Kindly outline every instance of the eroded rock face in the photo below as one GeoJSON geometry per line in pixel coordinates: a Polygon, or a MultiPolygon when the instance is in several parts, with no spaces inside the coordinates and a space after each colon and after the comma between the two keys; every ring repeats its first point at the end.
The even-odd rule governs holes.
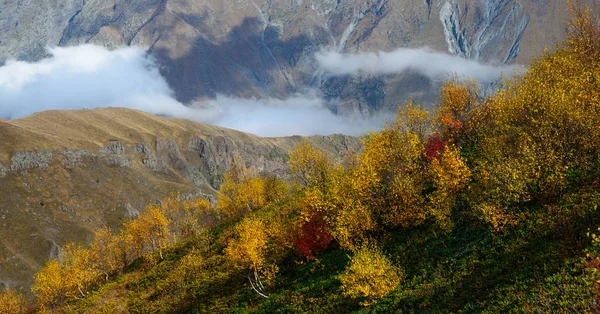
{"type": "Polygon", "coordinates": [[[250,143],[237,143],[229,137],[208,137],[204,139],[197,137],[190,140],[186,146],[180,148],[174,139],[157,139],[152,145],[154,149],[150,149],[148,143],[140,143],[128,147],[119,142],[115,142],[103,147],[97,152],[80,150],[36,151],[27,151],[15,152],[12,157],[10,165],[0,165],[0,178],[6,177],[10,172],[21,172],[36,168],[46,170],[51,164],[56,163],[69,168],[73,167],[86,168],[87,164],[102,162],[110,166],[129,168],[135,167],[137,162],[154,172],[165,174],[173,174],[180,175],[195,186],[209,185],[215,189],[219,188],[222,175],[231,165],[232,158],[237,155],[244,156],[245,161],[260,172],[273,172],[277,170],[287,169],[287,152],[277,146],[267,147],[250,143]]]}
{"type": "MultiPolygon", "coordinates": [[[[113,0],[78,0],[60,1],[8,0],[0,3],[0,60],[11,58],[34,60],[45,57],[45,46],[65,46],[92,43],[113,48],[125,45],[142,45],[159,61],[161,71],[181,101],[189,102],[222,94],[243,97],[285,97],[309,87],[316,89],[335,103],[334,111],[342,112],[357,110],[366,114],[383,109],[392,109],[406,98],[428,101],[435,97],[436,84],[408,74],[375,77],[331,78],[319,69],[314,59],[314,53],[325,47],[344,52],[391,50],[402,47],[427,47],[490,63],[525,63],[537,51],[561,38],[566,4],[564,0],[534,1],[504,0],[311,0],[307,1],[261,0],[213,0],[203,1],[181,0],[113,0]],[[414,92],[413,79],[418,81],[428,92],[414,92]],[[374,85],[378,92],[368,95],[364,93],[374,85]]],[[[585,0],[597,8],[600,0],[585,0]]]]}

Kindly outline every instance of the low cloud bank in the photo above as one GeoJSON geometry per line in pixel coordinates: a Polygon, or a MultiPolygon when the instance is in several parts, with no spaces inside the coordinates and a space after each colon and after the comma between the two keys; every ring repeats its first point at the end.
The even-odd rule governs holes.
{"type": "Polygon", "coordinates": [[[323,135],[337,133],[356,135],[380,128],[385,117],[366,118],[362,117],[341,117],[330,112],[319,97],[312,96],[298,96],[286,100],[266,99],[241,99],[219,96],[216,100],[190,107],[176,101],[171,90],[154,63],[141,48],[129,47],[111,51],[91,44],[74,47],[49,49],[50,57],[34,63],[9,60],[0,69],[0,118],[15,119],[40,111],[54,109],[77,109],[107,107],[122,107],[141,110],[155,114],[186,118],[265,136],[308,135],[323,135]]]}
{"type": "Polygon", "coordinates": [[[336,115],[326,108],[322,100],[314,96],[303,95],[284,100],[272,99],[239,99],[220,96],[211,104],[215,113],[214,117],[209,120],[214,124],[263,136],[282,136],[295,134],[302,135],[319,135],[340,133],[350,135],[360,135],[367,132],[379,129],[384,125],[385,121],[392,118],[391,114],[380,114],[369,117],[365,117],[357,113],[349,116],[342,116],[336,115]]]}
{"type": "Polygon", "coordinates": [[[337,52],[324,50],[316,54],[316,60],[325,71],[335,75],[382,74],[391,74],[398,73],[408,70],[412,70],[422,74],[434,80],[447,79],[448,75],[473,78],[481,83],[494,81],[502,78],[503,73],[509,76],[522,70],[520,66],[496,66],[484,64],[456,56],[434,52],[424,48],[418,49],[402,48],[391,52],[366,53],[354,54],[344,54],[337,52]]]}

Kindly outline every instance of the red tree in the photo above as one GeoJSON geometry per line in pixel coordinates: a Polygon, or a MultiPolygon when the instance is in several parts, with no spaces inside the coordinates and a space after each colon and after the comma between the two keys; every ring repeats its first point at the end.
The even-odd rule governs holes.
{"type": "Polygon", "coordinates": [[[333,239],[331,235],[327,230],[326,223],[321,219],[323,218],[317,216],[306,222],[302,226],[300,235],[296,241],[295,245],[298,252],[309,259],[313,259],[321,252],[328,248],[333,239]]]}
{"type": "Polygon", "coordinates": [[[425,151],[426,157],[430,160],[436,158],[441,152],[442,154],[445,149],[447,144],[446,143],[438,134],[434,134],[427,139],[425,146],[425,151]]]}

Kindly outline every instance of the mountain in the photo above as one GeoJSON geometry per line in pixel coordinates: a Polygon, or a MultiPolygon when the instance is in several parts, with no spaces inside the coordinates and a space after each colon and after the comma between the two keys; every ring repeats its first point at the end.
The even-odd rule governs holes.
{"type": "MultiPolygon", "coordinates": [[[[323,73],[314,60],[314,53],[325,47],[342,52],[389,51],[402,47],[427,47],[483,62],[498,64],[525,63],[546,46],[562,38],[567,2],[563,0],[350,0],[346,1],[320,0],[299,1],[265,0],[216,1],[166,0],[128,1],[76,0],[54,1],[8,0],[0,3],[0,61],[9,59],[38,60],[46,55],[46,46],[68,46],[90,43],[111,47],[126,45],[143,45],[158,61],[161,71],[180,101],[187,103],[200,99],[213,98],[218,94],[241,97],[271,97],[284,98],[308,88],[317,89],[324,98],[332,102],[331,109],[340,113],[356,109],[366,114],[379,110],[392,109],[409,97],[426,102],[436,98],[439,83],[417,73],[390,75],[330,76],[323,73]]],[[[599,0],[585,0],[596,8],[599,0]]]]}
{"type": "MultiPolygon", "coordinates": [[[[222,180],[222,175],[229,167],[233,156],[241,156],[248,165],[262,172],[282,174],[287,167],[287,153],[301,141],[302,137],[265,138],[181,119],[172,119],[154,116],[140,111],[116,108],[73,111],[47,111],[20,119],[0,122],[0,219],[0,282],[9,287],[30,285],[33,274],[51,257],[57,254],[61,246],[71,241],[86,242],[95,230],[103,226],[119,229],[122,221],[134,216],[147,205],[179,191],[182,198],[199,195],[214,196],[222,180]]],[[[307,139],[333,158],[359,146],[357,138],[339,136],[313,137],[307,139]]]]}
{"type": "MultiPolygon", "coordinates": [[[[535,59],[521,76],[511,78],[489,97],[478,97],[478,86],[470,82],[443,84],[436,112],[409,103],[399,109],[392,123],[362,139],[362,149],[346,156],[341,164],[329,159],[322,147],[303,143],[289,154],[289,181],[259,176],[237,160],[224,176],[215,206],[205,199],[167,199],[159,205],[151,204],[134,219],[125,222],[118,234],[105,230],[96,233],[90,246],[68,245],[36,274],[32,291],[36,298],[30,305],[14,289],[0,294],[0,311],[12,313],[476,313],[600,313],[600,209],[600,91],[597,78],[600,73],[600,10],[583,8],[574,1],[567,36],[560,44],[535,59]]],[[[146,118],[119,119],[131,113],[118,111],[110,117],[122,128],[129,125],[145,135],[146,118]]],[[[199,141],[180,133],[181,128],[189,130],[188,123],[158,119],[157,124],[175,123],[168,130],[193,148],[199,141]]],[[[121,150],[110,144],[99,152],[112,151],[109,161],[121,150]]],[[[121,137],[135,137],[127,127],[121,137]]],[[[327,139],[334,148],[341,138],[327,139]]],[[[96,131],[81,129],[83,135],[96,131]]]]}

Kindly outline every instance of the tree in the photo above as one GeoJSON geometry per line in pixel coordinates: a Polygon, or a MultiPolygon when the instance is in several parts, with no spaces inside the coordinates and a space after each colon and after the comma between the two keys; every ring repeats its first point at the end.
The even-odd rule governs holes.
{"type": "Polygon", "coordinates": [[[296,240],[295,245],[297,251],[303,256],[309,259],[313,259],[321,252],[328,248],[333,239],[328,230],[327,225],[323,219],[316,214],[312,219],[302,224],[299,236],[296,240]]]}
{"type": "Polygon", "coordinates": [[[32,291],[36,296],[38,302],[43,306],[47,306],[51,308],[61,304],[67,300],[67,292],[68,286],[67,279],[65,275],[65,266],[56,259],[50,259],[44,266],[34,277],[34,284],[32,287],[32,291]]]}
{"type": "Polygon", "coordinates": [[[445,81],[442,86],[435,119],[439,133],[444,141],[449,143],[453,143],[460,145],[469,140],[474,130],[473,119],[477,111],[483,104],[479,96],[480,91],[477,83],[473,80],[466,80],[460,83],[455,79],[445,81]]]}
{"type": "Polygon", "coordinates": [[[85,297],[90,288],[96,285],[101,273],[98,269],[92,251],[79,245],[72,243],[68,243],[63,249],[61,259],[63,265],[64,275],[66,279],[66,284],[68,288],[67,295],[70,299],[76,299],[85,297]]]}
{"type": "Polygon", "coordinates": [[[409,101],[404,107],[399,109],[397,116],[393,124],[387,127],[381,132],[370,135],[365,142],[363,151],[359,157],[360,161],[356,172],[352,180],[359,191],[359,195],[379,220],[380,224],[393,227],[400,225],[404,228],[421,224],[426,219],[426,212],[422,195],[425,181],[423,175],[425,168],[424,159],[424,141],[429,131],[430,126],[429,113],[418,106],[409,101]]]}
{"type": "Polygon", "coordinates": [[[72,243],[65,245],[58,259],[51,259],[35,276],[32,290],[36,295],[38,300],[42,305],[53,307],[67,302],[85,297],[90,289],[97,284],[97,281],[101,274],[96,264],[92,251],[83,247],[72,243]]]}
{"type": "Polygon", "coordinates": [[[593,181],[597,174],[600,134],[597,123],[600,118],[600,91],[598,78],[600,73],[600,41],[598,20],[576,3],[570,6],[574,16],[569,25],[566,40],[552,52],[546,51],[533,61],[525,74],[521,77],[506,81],[503,88],[487,101],[476,116],[477,130],[477,141],[473,157],[473,183],[470,197],[471,205],[479,216],[496,230],[501,231],[505,225],[517,225],[526,214],[520,212],[524,204],[535,204],[542,205],[555,203],[561,200],[567,192],[585,187],[592,188],[597,187],[593,181]]]}
{"type": "Polygon", "coordinates": [[[94,257],[94,263],[97,268],[104,276],[105,281],[109,280],[110,276],[122,269],[119,263],[119,258],[118,254],[119,250],[118,245],[119,237],[115,235],[105,226],[94,233],[94,238],[90,246],[90,249],[94,257]]]}
{"type": "Polygon", "coordinates": [[[217,198],[219,211],[225,218],[232,219],[248,213],[266,205],[266,199],[265,182],[259,176],[257,172],[246,167],[243,163],[241,159],[235,158],[232,163],[231,169],[225,173],[223,182],[220,188],[217,198]]]}
{"type": "Polygon", "coordinates": [[[310,143],[303,140],[295,149],[290,156],[290,171],[301,183],[305,187],[313,186],[318,187],[325,188],[327,184],[332,165],[326,156],[319,150],[313,147],[310,143]]]}
{"type": "Polygon", "coordinates": [[[261,273],[265,272],[269,280],[276,274],[276,266],[266,264],[266,255],[268,240],[267,228],[262,220],[254,218],[244,218],[235,228],[235,237],[230,240],[225,252],[229,259],[238,269],[248,270],[252,273],[247,277],[253,290],[263,297],[268,298],[266,289],[261,279],[261,273]]]}
{"type": "Polygon", "coordinates": [[[436,158],[432,160],[428,170],[433,182],[434,191],[428,195],[429,206],[433,215],[442,229],[448,231],[452,230],[453,224],[450,218],[451,212],[460,191],[467,186],[471,174],[469,169],[461,157],[458,149],[453,145],[447,148],[436,158]]]}
{"type": "Polygon", "coordinates": [[[150,257],[153,252],[158,251],[160,259],[163,260],[163,251],[174,239],[170,229],[170,222],[163,212],[160,206],[153,205],[155,206],[150,206],[135,219],[125,225],[125,229],[130,233],[133,238],[132,240],[136,243],[141,254],[146,254],[150,257]]]}
{"type": "Polygon", "coordinates": [[[361,305],[367,306],[373,303],[395,289],[404,279],[404,274],[402,269],[393,264],[379,248],[371,247],[365,245],[354,253],[351,257],[350,263],[344,272],[339,278],[342,283],[342,288],[343,294],[355,299],[361,299],[361,305]]]}
{"type": "Polygon", "coordinates": [[[0,312],[4,313],[15,314],[22,314],[26,313],[27,304],[23,296],[12,289],[9,289],[1,294],[0,295],[0,312]]]}

